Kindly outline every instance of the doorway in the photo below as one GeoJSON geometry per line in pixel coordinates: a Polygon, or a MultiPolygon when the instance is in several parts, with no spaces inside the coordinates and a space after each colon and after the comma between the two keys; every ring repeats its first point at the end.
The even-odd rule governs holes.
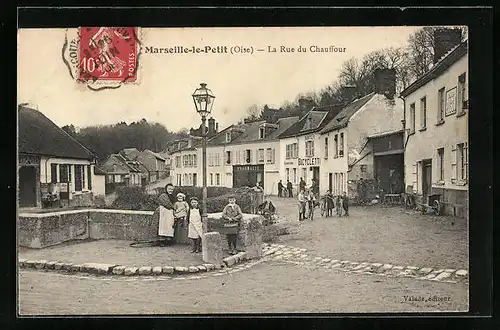
{"type": "Polygon", "coordinates": [[[429,196],[431,192],[432,180],[432,159],[422,160],[422,189],[423,201],[428,204],[428,196],[429,196]]]}
{"type": "Polygon", "coordinates": [[[36,207],[37,203],[36,198],[36,191],[37,187],[36,180],[36,167],[32,166],[22,166],[19,170],[19,207],[36,207]]]}

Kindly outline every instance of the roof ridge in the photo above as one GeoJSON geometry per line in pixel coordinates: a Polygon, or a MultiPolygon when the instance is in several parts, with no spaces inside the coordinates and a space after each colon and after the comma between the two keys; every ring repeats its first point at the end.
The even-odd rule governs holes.
{"type": "Polygon", "coordinates": [[[96,160],[97,156],[85,146],[67,132],[60,127],[56,124],[42,112],[40,110],[34,109],[31,108],[24,105],[18,105],[18,109],[22,109],[30,111],[40,115],[48,121],[52,126],[57,128],[58,131],[62,131],[65,135],[75,142],[84,149],[96,160]]]}

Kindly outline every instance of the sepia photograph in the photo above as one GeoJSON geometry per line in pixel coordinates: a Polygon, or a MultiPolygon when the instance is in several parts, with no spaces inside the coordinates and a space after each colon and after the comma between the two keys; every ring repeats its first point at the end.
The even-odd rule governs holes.
{"type": "Polygon", "coordinates": [[[300,313],[368,313],[469,312],[469,66],[467,26],[425,26],[245,27],[194,27],[86,26],[66,28],[18,28],[17,33],[17,311],[19,317],[31,316],[300,313]]]}

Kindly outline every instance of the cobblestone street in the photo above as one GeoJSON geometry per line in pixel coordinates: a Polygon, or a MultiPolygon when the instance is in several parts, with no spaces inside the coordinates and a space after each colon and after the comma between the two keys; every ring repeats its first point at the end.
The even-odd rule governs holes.
{"type": "Polygon", "coordinates": [[[468,227],[465,219],[443,216],[423,215],[413,210],[407,210],[400,207],[367,206],[363,207],[351,206],[348,217],[337,217],[325,218],[321,217],[319,207],[315,211],[315,217],[313,221],[298,222],[298,211],[296,199],[278,198],[272,198],[273,202],[285,221],[291,221],[294,228],[291,235],[280,236],[280,242],[286,244],[304,248],[335,259],[375,262],[406,265],[422,267],[433,267],[463,269],[468,269],[468,227]]]}
{"type": "MultiPolygon", "coordinates": [[[[413,214],[399,208],[367,207],[352,207],[349,217],[323,219],[318,215],[314,221],[297,222],[295,200],[273,198],[280,214],[279,221],[291,227],[291,235],[279,236],[279,242],[264,246],[265,257],[213,272],[192,276],[137,276],[129,277],[77,275],[31,270],[20,270],[19,302],[21,314],[117,314],[192,313],[339,312],[466,311],[468,307],[467,236],[465,221],[456,218],[425,216],[413,214]]],[[[117,241],[113,251],[97,251],[101,247],[113,250],[110,242],[101,241],[93,243],[94,257],[110,262],[114,255],[121,263],[128,259],[119,253],[122,242],[117,241]]],[[[45,250],[21,250],[20,256],[32,258],[53,257],[62,257],[61,246],[45,250]]],[[[144,264],[157,258],[163,249],[145,247],[131,262],[144,264]]],[[[66,259],[84,263],[88,251],[77,252],[78,245],[72,244],[66,259]]],[[[184,256],[189,254],[176,248],[184,256]]]]}

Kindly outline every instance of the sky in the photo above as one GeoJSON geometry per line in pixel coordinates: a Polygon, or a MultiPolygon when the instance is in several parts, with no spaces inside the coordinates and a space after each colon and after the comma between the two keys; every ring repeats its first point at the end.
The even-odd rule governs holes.
{"type": "Polygon", "coordinates": [[[201,120],[195,110],[191,94],[204,81],[216,96],[212,114],[219,124],[219,129],[235,123],[245,116],[247,108],[254,104],[279,108],[285,101],[294,101],[298,94],[322,89],[336,80],[342,63],[352,57],[360,58],[372,51],[388,47],[406,46],[408,37],[419,27],[327,27],[273,28],[142,28],[139,35],[142,46],[139,65],[139,78],[136,83],[124,85],[114,90],[93,91],[72,79],[61,55],[67,29],[22,29],[18,31],[18,102],[31,104],[60,126],[71,124],[80,127],[138,121],[144,118],[149,122],[158,122],[172,131],[198,126],[201,120]],[[158,54],[146,53],[146,47],[166,48],[176,46],[193,47],[218,46],[254,48],[253,54],[158,54]],[[344,52],[310,52],[310,46],[346,48],[344,52]],[[280,52],[280,46],[296,49],[293,53],[280,52]],[[298,46],[304,47],[307,52],[297,52],[298,46]],[[269,47],[276,48],[277,52],[268,52],[269,47]],[[266,49],[260,53],[255,49],[266,49]]]}

